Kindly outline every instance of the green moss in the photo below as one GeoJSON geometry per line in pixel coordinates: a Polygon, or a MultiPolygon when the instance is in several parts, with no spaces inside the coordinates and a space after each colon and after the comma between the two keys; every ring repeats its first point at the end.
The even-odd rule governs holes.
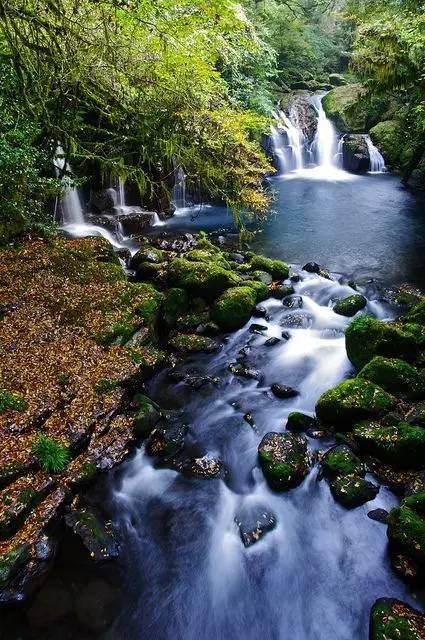
{"type": "Polygon", "coordinates": [[[132,256],[130,265],[132,269],[138,270],[141,265],[145,263],[158,264],[162,263],[165,259],[165,252],[155,247],[147,246],[149,247],[142,247],[136,254],[132,256]]]}
{"type": "Polygon", "coordinates": [[[264,437],[259,446],[258,451],[258,458],[264,474],[271,487],[277,490],[287,490],[300,484],[307,474],[309,470],[310,461],[308,456],[307,443],[306,439],[298,434],[286,433],[281,434],[277,433],[268,433],[264,437]]]}
{"type": "Polygon", "coordinates": [[[316,422],[314,418],[308,415],[304,414],[300,412],[291,412],[288,416],[287,424],[285,429],[292,431],[301,432],[306,431],[311,428],[315,426],[316,422]]]}
{"type": "Polygon", "coordinates": [[[281,280],[285,280],[289,275],[289,267],[283,261],[271,259],[264,256],[254,256],[251,260],[251,266],[254,271],[264,271],[270,274],[273,278],[281,280]]]}
{"type": "Polygon", "coordinates": [[[137,329],[129,319],[129,323],[124,321],[115,323],[109,328],[94,337],[99,344],[106,346],[115,344],[119,345],[123,345],[131,339],[137,329]]]}
{"type": "Polygon", "coordinates": [[[380,122],[370,130],[370,135],[373,142],[379,149],[383,155],[387,164],[391,168],[399,168],[401,165],[401,159],[405,145],[405,138],[404,133],[399,122],[395,120],[387,120],[383,122],[380,122]]]}
{"type": "Polygon", "coordinates": [[[112,379],[101,379],[95,386],[96,393],[102,395],[114,390],[120,386],[121,382],[120,380],[112,379]]]}
{"type": "Polygon", "coordinates": [[[355,294],[344,299],[339,301],[333,308],[334,312],[340,315],[347,317],[352,317],[358,312],[366,307],[367,301],[364,296],[355,294]]]}
{"type": "Polygon", "coordinates": [[[222,328],[226,330],[234,330],[243,326],[248,320],[256,303],[256,293],[249,287],[244,286],[242,287],[236,287],[228,290],[217,300],[212,309],[211,314],[213,320],[222,328]]]}
{"type": "Polygon", "coordinates": [[[163,304],[163,315],[166,322],[169,327],[175,326],[178,318],[187,312],[189,305],[189,297],[186,291],[180,288],[171,288],[166,292],[163,304]]]}
{"type": "Polygon", "coordinates": [[[410,361],[414,360],[418,353],[418,346],[414,337],[393,324],[383,322],[369,316],[360,316],[352,321],[346,331],[346,344],[347,354],[353,365],[359,369],[363,368],[374,356],[379,355],[390,357],[398,357],[410,361]]]}
{"type": "Polygon", "coordinates": [[[389,515],[388,522],[388,536],[391,542],[395,544],[411,557],[421,564],[425,566],[425,519],[409,506],[401,506],[392,510],[389,515]]]}
{"type": "Polygon", "coordinates": [[[375,498],[379,490],[379,488],[363,478],[355,475],[339,476],[332,481],[330,485],[332,494],[336,500],[346,508],[355,508],[375,498]]]}
{"type": "Polygon", "coordinates": [[[4,412],[8,410],[16,411],[21,412],[26,410],[28,405],[24,398],[19,394],[15,393],[11,393],[4,389],[0,389],[0,413],[4,412]]]}
{"type": "Polygon", "coordinates": [[[420,325],[425,325],[425,300],[418,305],[413,308],[409,313],[405,315],[402,321],[406,323],[412,323],[420,325]]]}
{"type": "Polygon", "coordinates": [[[0,588],[5,588],[19,569],[29,558],[29,544],[23,544],[0,556],[0,588]]]}
{"type": "Polygon", "coordinates": [[[403,392],[412,397],[419,397],[424,395],[424,386],[418,370],[402,360],[385,358],[381,356],[376,356],[359,372],[358,377],[368,380],[377,384],[389,392],[403,392]]]}
{"type": "Polygon", "coordinates": [[[59,441],[43,434],[39,434],[36,439],[33,445],[33,452],[43,470],[52,473],[59,473],[65,470],[69,462],[70,457],[68,448],[59,441]]]}
{"type": "Polygon", "coordinates": [[[208,337],[191,334],[177,334],[170,339],[169,344],[177,351],[189,353],[204,352],[209,352],[217,350],[217,343],[208,337]]]}
{"type": "Polygon", "coordinates": [[[257,281],[253,281],[249,280],[250,281],[244,281],[243,284],[244,287],[250,287],[255,293],[257,303],[267,299],[269,296],[269,290],[267,285],[261,282],[257,281]]]}
{"type": "Polygon", "coordinates": [[[373,606],[371,611],[370,626],[370,640],[422,640],[423,634],[420,630],[421,624],[423,630],[423,616],[405,604],[396,600],[380,599],[373,606]]]}
{"type": "Polygon", "coordinates": [[[397,467],[410,469],[423,467],[425,458],[425,429],[403,422],[387,426],[374,422],[360,422],[353,430],[353,434],[356,440],[363,450],[397,467]]]}
{"type": "Polygon", "coordinates": [[[199,234],[198,240],[196,244],[196,249],[206,250],[207,251],[214,254],[221,254],[220,249],[213,244],[208,238],[207,234],[202,230],[199,234]]]}
{"type": "Polygon", "coordinates": [[[322,463],[322,469],[325,476],[332,478],[340,476],[354,475],[362,477],[365,475],[366,470],[364,465],[348,446],[344,445],[337,445],[328,451],[324,457],[322,463]]]}
{"type": "Polygon", "coordinates": [[[402,505],[414,510],[417,513],[423,517],[425,517],[425,490],[420,492],[416,493],[407,497],[402,500],[402,505]]]}
{"type": "Polygon", "coordinates": [[[332,90],[323,98],[322,103],[327,116],[333,121],[341,132],[346,133],[364,133],[366,126],[365,119],[365,115],[359,107],[361,100],[362,84],[348,84],[350,85],[340,86],[332,90]]]}
{"type": "Polygon", "coordinates": [[[324,393],[319,399],[316,406],[316,412],[319,419],[328,425],[338,426],[340,430],[346,431],[350,429],[354,423],[364,418],[381,416],[392,409],[395,405],[395,399],[384,390],[369,381],[357,378],[344,381],[336,387],[324,393]]]}
{"type": "Polygon", "coordinates": [[[170,285],[185,289],[195,295],[208,299],[215,298],[227,289],[233,286],[237,286],[241,281],[239,276],[219,266],[214,262],[191,262],[182,258],[177,258],[170,263],[169,275],[170,285]]]}

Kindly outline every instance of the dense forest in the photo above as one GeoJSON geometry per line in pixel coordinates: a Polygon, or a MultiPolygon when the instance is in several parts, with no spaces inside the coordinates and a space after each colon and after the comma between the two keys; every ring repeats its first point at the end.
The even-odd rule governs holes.
{"type": "Polygon", "coordinates": [[[361,2],[318,0],[246,0],[238,4],[229,0],[59,0],[1,0],[0,7],[1,97],[0,114],[0,184],[2,236],[6,238],[27,225],[48,225],[52,218],[52,202],[64,184],[51,172],[59,144],[74,172],[72,179],[96,189],[121,177],[137,185],[143,202],[159,210],[168,208],[175,167],[183,167],[189,184],[201,191],[205,200],[225,202],[236,211],[265,215],[271,200],[262,178],[272,169],[264,151],[264,136],[269,133],[272,109],[291,88],[313,89],[329,84],[329,74],[344,72],[347,81],[363,88],[349,108],[366,113],[369,127],[387,121],[377,132],[394,165],[408,176],[422,160],[424,149],[424,14],[420,2],[368,0],[361,2]]]}

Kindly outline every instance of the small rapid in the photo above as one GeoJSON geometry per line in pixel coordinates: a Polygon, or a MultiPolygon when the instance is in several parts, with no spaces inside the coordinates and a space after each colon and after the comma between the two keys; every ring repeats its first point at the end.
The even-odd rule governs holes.
{"type": "MultiPolygon", "coordinates": [[[[289,307],[274,298],[265,301],[268,319],[251,320],[245,327],[230,336],[219,353],[192,357],[177,370],[207,377],[212,382],[196,390],[184,383],[171,382],[167,372],[160,373],[149,385],[148,392],[182,424],[190,425],[185,442],[189,455],[220,458],[227,472],[222,480],[191,479],[158,464],[144,452],[143,445],[115,476],[111,491],[115,523],[121,532],[127,606],[122,612],[111,637],[135,640],[153,636],[166,640],[226,640],[233,638],[279,640],[359,640],[367,637],[369,609],[376,598],[386,595],[412,601],[405,588],[394,576],[385,553],[386,528],[366,516],[374,508],[390,509],[397,500],[383,486],[375,500],[349,512],[335,502],[325,481],[318,482],[316,464],[300,487],[281,494],[274,493],[267,484],[257,462],[257,449],[263,435],[270,431],[284,432],[288,414],[295,409],[312,415],[319,395],[352,373],[345,349],[344,331],[350,320],[334,313],[332,303],[354,292],[348,285],[302,271],[289,307]],[[257,543],[245,548],[237,523],[254,523],[266,517],[275,524],[257,543]],[[276,382],[297,388],[298,397],[281,401],[270,394],[270,385],[276,382]],[[244,379],[231,373],[228,367],[233,361],[260,372],[257,380],[244,379]],[[266,326],[261,336],[250,331],[252,321],[266,326]],[[265,343],[273,335],[281,341],[272,346],[265,343]]],[[[369,301],[365,312],[391,319],[392,309],[379,301],[374,288],[364,290],[369,301]]],[[[308,440],[311,451],[326,450],[334,440],[311,433],[308,440]]]]}

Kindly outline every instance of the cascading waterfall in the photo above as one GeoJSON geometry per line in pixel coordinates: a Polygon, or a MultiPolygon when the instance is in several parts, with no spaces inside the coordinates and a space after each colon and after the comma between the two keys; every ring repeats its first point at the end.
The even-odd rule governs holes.
{"type": "Polygon", "coordinates": [[[79,225],[84,224],[84,215],[78,191],[72,184],[71,176],[71,169],[68,163],[66,163],[64,149],[58,144],[54,161],[54,165],[56,174],[58,176],[62,175],[62,182],[65,190],[65,194],[61,202],[62,212],[62,223],[64,226],[71,225],[79,225]]]}
{"type": "Polygon", "coordinates": [[[365,138],[369,154],[370,162],[370,173],[377,174],[386,172],[385,161],[382,155],[377,148],[373,143],[369,135],[366,135],[365,138]]]}
{"type": "Polygon", "coordinates": [[[288,117],[283,111],[274,112],[274,116],[277,122],[277,126],[272,126],[272,141],[274,150],[278,165],[279,173],[282,175],[291,171],[301,170],[304,166],[304,161],[305,137],[298,123],[298,115],[295,108],[292,108],[288,117]]]}
{"type": "Polygon", "coordinates": [[[177,211],[186,208],[186,179],[185,174],[181,166],[178,166],[175,170],[175,183],[172,192],[172,202],[175,207],[177,211]]]}
{"type": "Polygon", "coordinates": [[[125,206],[125,182],[121,179],[123,178],[119,178],[118,191],[117,195],[118,197],[118,205],[121,206],[125,206]]]}
{"type": "Polygon", "coordinates": [[[337,167],[338,137],[335,127],[327,117],[322,104],[323,95],[313,95],[311,101],[317,112],[318,116],[317,129],[315,138],[313,142],[313,148],[315,152],[318,166],[328,169],[337,167]]]}

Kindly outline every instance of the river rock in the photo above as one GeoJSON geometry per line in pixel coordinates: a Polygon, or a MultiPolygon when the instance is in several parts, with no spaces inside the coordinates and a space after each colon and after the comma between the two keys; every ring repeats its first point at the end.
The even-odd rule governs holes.
{"type": "Polygon", "coordinates": [[[383,524],[387,524],[388,520],[389,513],[385,509],[380,508],[376,509],[375,509],[368,512],[367,516],[371,519],[375,521],[383,524]]]}
{"type": "Polygon", "coordinates": [[[194,458],[184,463],[182,467],[182,472],[188,476],[209,479],[217,478],[223,473],[223,465],[221,461],[215,458],[212,458],[208,456],[204,456],[199,458],[194,458]]]}
{"type": "Polygon", "coordinates": [[[138,394],[133,398],[132,405],[138,410],[134,417],[134,429],[137,436],[141,437],[145,437],[149,435],[155,427],[161,418],[161,413],[159,407],[148,397],[142,394],[138,394]]]}
{"type": "Polygon", "coordinates": [[[30,625],[33,629],[38,629],[47,628],[61,620],[72,612],[73,605],[72,592],[70,586],[60,579],[54,579],[47,582],[36,595],[27,613],[27,617],[30,625]]]}
{"type": "Polygon", "coordinates": [[[259,370],[245,366],[239,363],[231,363],[228,367],[229,371],[234,375],[245,378],[254,380],[261,381],[263,377],[262,373],[259,370]]]}
{"type": "Polygon", "coordinates": [[[259,323],[254,323],[250,325],[249,329],[250,333],[258,334],[260,335],[267,331],[268,329],[267,325],[257,324],[259,323]]]}
{"type": "Polygon", "coordinates": [[[275,346],[281,342],[281,339],[280,339],[276,337],[271,337],[267,339],[264,344],[268,347],[271,347],[275,346]]]}
{"type": "Polygon", "coordinates": [[[353,428],[353,435],[361,450],[375,456],[399,469],[423,469],[425,456],[425,429],[415,426],[403,421],[392,424],[384,424],[374,421],[361,421],[353,428]]]}
{"type": "Polygon", "coordinates": [[[260,465],[269,484],[274,490],[284,491],[299,485],[304,480],[310,469],[311,461],[307,445],[307,441],[304,437],[297,434],[289,433],[281,433],[269,432],[263,438],[258,449],[260,465]]]}
{"type": "Polygon", "coordinates": [[[391,359],[380,356],[375,356],[360,372],[357,377],[368,380],[378,385],[387,391],[393,393],[403,393],[412,398],[423,398],[425,395],[425,388],[422,376],[418,370],[407,362],[395,358],[391,359]]]}
{"type": "Polygon", "coordinates": [[[271,390],[274,395],[278,398],[283,399],[287,399],[295,397],[299,395],[299,392],[291,387],[275,383],[271,385],[271,390]]]}
{"type": "Polygon", "coordinates": [[[334,312],[340,315],[347,317],[352,317],[361,310],[365,308],[367,304],[367,300],[364,296],[355,294],[337,302],[333,308],[334,312]]]}
{"type": "Polygon", "coordinates": [[[366,472],[366,467],[347,445],[336,445],[326,452],[322,460],[321,469],[323,474],[330,479],[343,476],[354,475],[360,477],[364,477],[366,472]]]}
{"type": "Polygon", "coordinates": [[[267,320],[269,319],[267,310],[264,306],[258,305],[257,305],[253,311],[252,315],[257,318],[263,318],[267,320]]]}
{"type": "Polygon", "coordinates": [[[334,499],[348,509],[355,508],[375,498],[379,491],[379,487],[359,476],[353,475],[344,475],[332,480],[330,486],[334,499]]]}
{"type": "Polygon", "coordinates": [[[301,432],[305,432],[312,428],[315,428],[317,424],[315,418],[300,412],[291,412],[288,416],[287,424],[286,425],[286,429],[290,431],[301,432]]]}
{"type": "Polygon", "coordinates": [[[370,620],[370,640],[424,640],[425,636],[425,615],[399,600],[387,598],[381,598],[375,602],[371,609],[370,620]]]}
{"type": "Polygon", "coordinates": [[[388,538],[393,548],[409,557],[415,562],[424,570],[425,568],[425,491],[403,499],[399,507],[392,510],[388,517],[388,538]]]}
{"type": "Polygon", "coordinates": [[[282,304],[286,307],[292,309],[299,309],[303,307],[303,298],[300,296],[288,296],[283,299],[282,304]]]}
{"type": "Polygon", "coordinates": [[[270,289],[270,293],[271,297],[278,299],[283,299],[288,296],[292,295],[296,292],[292,285],[280,284],[275,283],[270,289]]]}
{"type": "Polygon", "coordinates": [[[175,424],[166,423],[166,424],[155,428],[146,444],[146,450],[149,455],[170,458],[174,456],[182,450],[184,446],[186,433],[188,429],[187,425],[175,424]]]}
{"type": "Polygon", "coordinates": [[[363,134],[349,134],[344,137],[343,148],[343,167],[348,171],[359,174],[368,172],[370,168],[370,157],[367,143],[363,134]]]}
{"type": "Polygon", "coordinates": [[[315,262],[309,262],[303,266],[303,270],[309,273],[312,273],[319,274],[321,270],[321,265],[315,262]]]}
{"type": "Polygon", "coordinates": [[[94,633],[100,633],[106,630],[110,626],[118,612],[117,600],[118,600],[117,594],[113,588],[106,581],[98,579],[90,582],[76,593],[75,602],[75,612],[78,620],[84,628],[94,633]]]}
{"type": "Polygon", "coordinates": [[[252,508],[245,507],[235,516],[235,521],[239,529],[240,536],[243,543],[246,548],[251,546],[263,538],[266,533],[273,530],[277,524],[277,517],[269,509],[259,506],[252,508]]]}
{"type": "Polygon", "coordinates": [[[238,329],[244,325],[249,319],[254,309],[256,301],[256,295],[253,289],[242,286],[240,287],[234,287],[224,292],[214,304],[211,311],[211,317],[219,326],[227,331],[238,329]]]}
{"type": "Polygon", "coordinates": [[[98,561],[119,557],[119,546],[111,522],[104,519],[96,510],[89,506],[76,502],[71,506],[70,511],[65,517],[65,522],[75,535],[79,537],[88,551],[91,558],[98,561]]]}

